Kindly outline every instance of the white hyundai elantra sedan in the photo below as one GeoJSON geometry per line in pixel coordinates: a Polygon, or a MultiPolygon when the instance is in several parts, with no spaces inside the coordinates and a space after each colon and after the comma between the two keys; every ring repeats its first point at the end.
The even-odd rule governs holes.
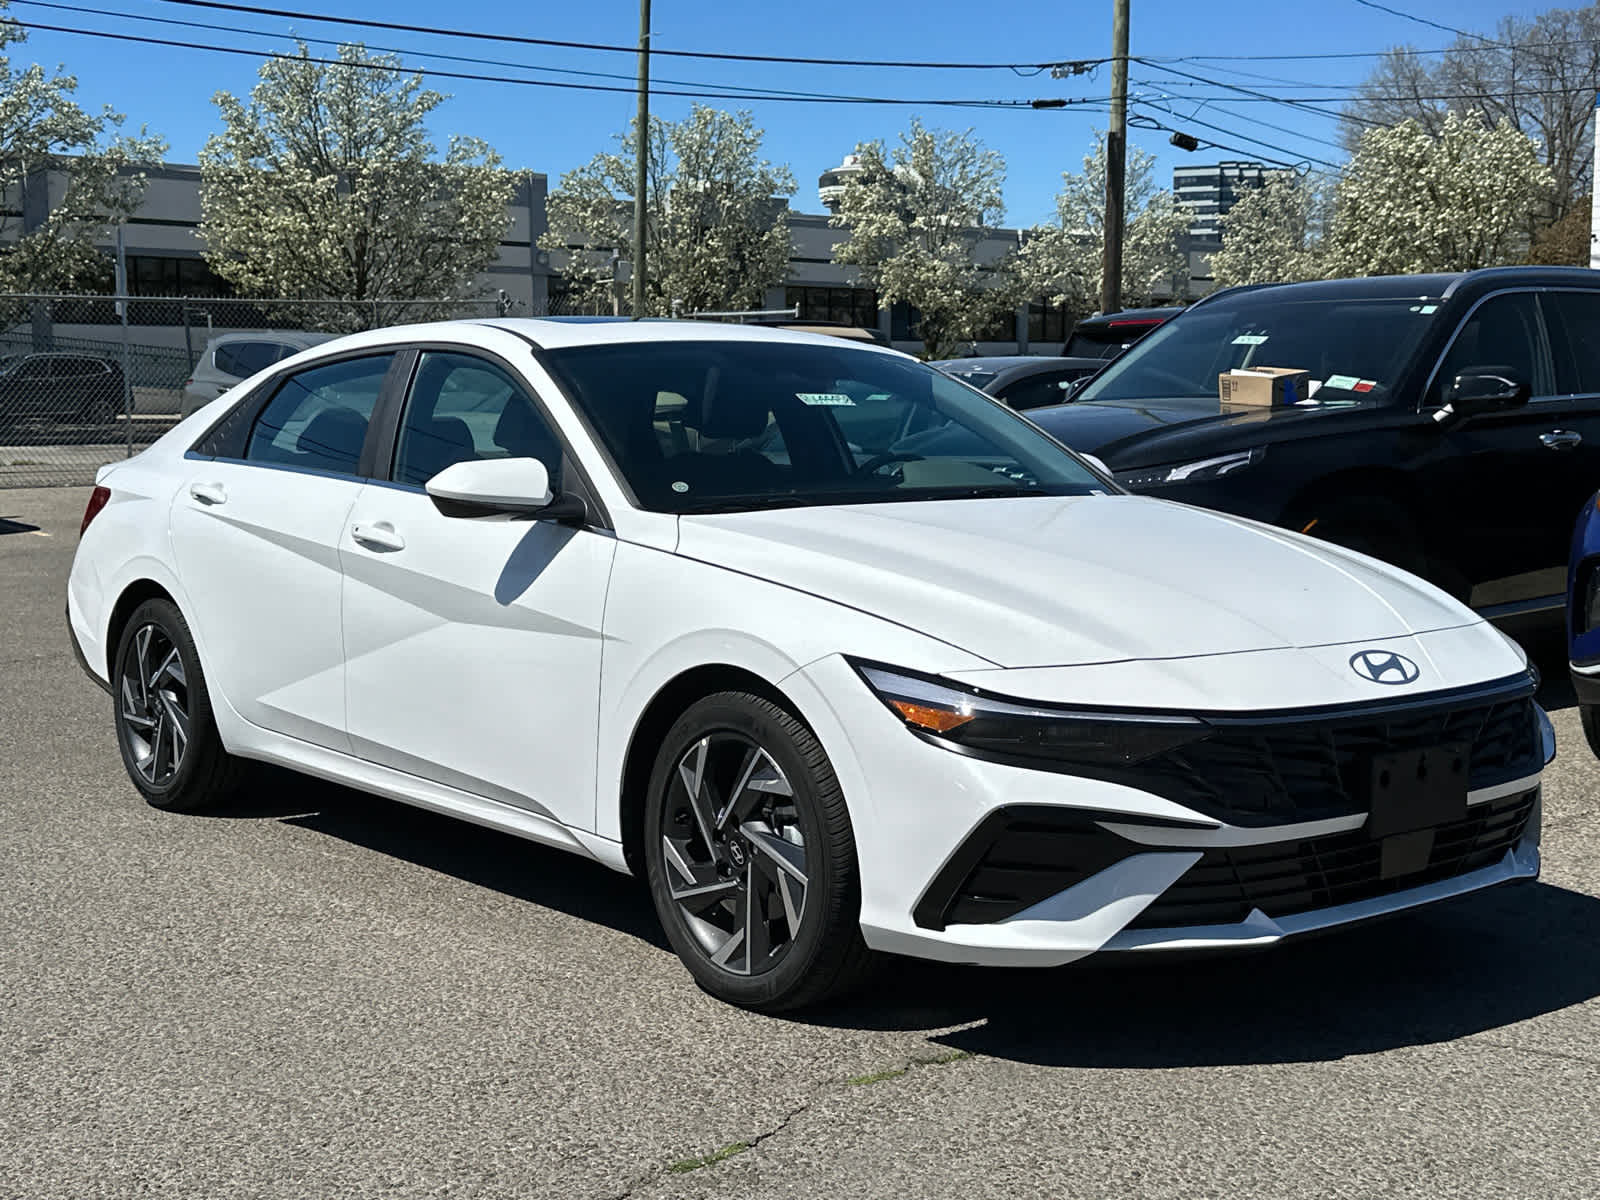
{"type": "Polygon", "coordinates": [[[1538,874],[1541,771],[1555,750],[1524,655],[1492,627],[1432,586],[1360,555],[1273,528],[1121,492],[1104,474],[998,404],[904,355],[818,336],[703,324],[504,320],[411,326],[345,337],[273,365],[186,420],[144,453],[103,470],[89,505],[67,596],[72,637],[91,676],[111,693],[117,738],[131,781],[154,806],[190,811],[222,802],[258,759],[547,843],[645,877],[667,935],[700,985],[726,1001],[776,1011],[839,994],[882,952],[980,964],[1056,966],[1093,954],[1260,946],[1538,874]]]}

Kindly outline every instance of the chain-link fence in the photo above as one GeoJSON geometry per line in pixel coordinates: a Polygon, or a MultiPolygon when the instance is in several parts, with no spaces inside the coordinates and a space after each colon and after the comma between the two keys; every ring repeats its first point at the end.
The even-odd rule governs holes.
{"type": "Polygon", "coordinates": [[[0,488],[88,484],[101,465],[139,452],[188,414],[261,368],[336,334],[418,321],[504,314],[503,300],[268,301],[247,299],[0,295],[0,488]]]}

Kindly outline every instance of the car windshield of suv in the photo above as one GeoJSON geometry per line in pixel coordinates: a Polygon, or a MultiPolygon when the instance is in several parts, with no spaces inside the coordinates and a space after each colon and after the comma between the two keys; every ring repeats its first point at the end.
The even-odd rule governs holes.
{"type": "Polygon", "coordinates": [[[1085,495],[1109,490],[1090,470],[1027,422],[938,372],[905,356],[849,347],[777,342],[647,341],[549,350],[545,362],[599,437],[643,508],[672,513],[735,511],[769,507],[1033,495],[1085,495]]]}
{"type": "Polygon", "coordinates": [[[1306,370],[1316,403],[1379,401],[1393,388],[1441,305],[1438,299],[1411,297],[1289,299],[1273,288],[1196,308],[1156,329],[1093,379],[1078,396],[1078,402],[1171,399],[1217,400],[1219,375],[1238,368],[1265,367],[1306,370]]]}

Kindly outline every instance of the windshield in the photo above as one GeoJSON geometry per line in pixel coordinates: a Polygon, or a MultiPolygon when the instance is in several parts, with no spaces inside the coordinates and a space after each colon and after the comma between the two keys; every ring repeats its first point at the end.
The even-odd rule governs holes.
{"type": "Polygon", "coordinates": [[[545,361],[603,443],[643,508],[672,513],[735,511],[765,507],[1031,495],[1079,495],[1107,491],[1105,483],[1040,431],[995,403],[909,357],[849,347],[773,342],[660,341],[576,347],[548,352],[545,361]]]}
{"type": "Polygon", "coordinates": [[[1203,305],[1161,326],[1101,372],[1079,395],[1078,401],[1218,398],[1218,375],[1240,367],[1273,367],[1308,371],[1314,398],[1321,403],[1381,400],[1393,387],[1431,323],[1441,300],[1414,297],[1290,299],[1276,289],[1267,289],[1211,305],[1203,305]]]}

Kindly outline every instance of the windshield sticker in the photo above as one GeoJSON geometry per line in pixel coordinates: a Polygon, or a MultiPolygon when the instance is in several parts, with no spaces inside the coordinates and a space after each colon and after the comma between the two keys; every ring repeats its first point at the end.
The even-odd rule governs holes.
{"type": "Polygon", "coordinates": [[[1247,334],[1242,334],[1237,336],[1232,340],[1232,344],[1237,345],[1248,345],[1252,346],[1264,344],[1269,340],[1269,335],[1247,334]]]}
{"type": "Polygon", "coordinates": [[[1369,392],[1374,390],[1377,385],[1376,381],[1372,380],[1359,380],[1350,390],[1358,392],[1369,392]]]}
{"type": "Polygon", "coordinates": [[[838,407],[855,406],[855,402],[847,394],[837,393],[796,393],[797,398],[804,404],[811,406],[833,406],[838,407]]]}
{"type": "Polygon", "coordinates": [[[689,485],[683,481],[676,481],[671,484],[672,491],[679,494],[687,493],[689,490],[689,485]]]}
{"type": "Polygon", "coordinates": [[[1358,377],[1347,375],[1330,375],[1324,385],[1330,389],[1349,390],[1354,390],[1359,382],[1358,377]]]}
{"type": "Polygon", "coordinates": [[[1430,315],[1438,310],[1438,304],[1426,304],[1418,307],[1416,310],[1420,315],[1430,315]]]}

